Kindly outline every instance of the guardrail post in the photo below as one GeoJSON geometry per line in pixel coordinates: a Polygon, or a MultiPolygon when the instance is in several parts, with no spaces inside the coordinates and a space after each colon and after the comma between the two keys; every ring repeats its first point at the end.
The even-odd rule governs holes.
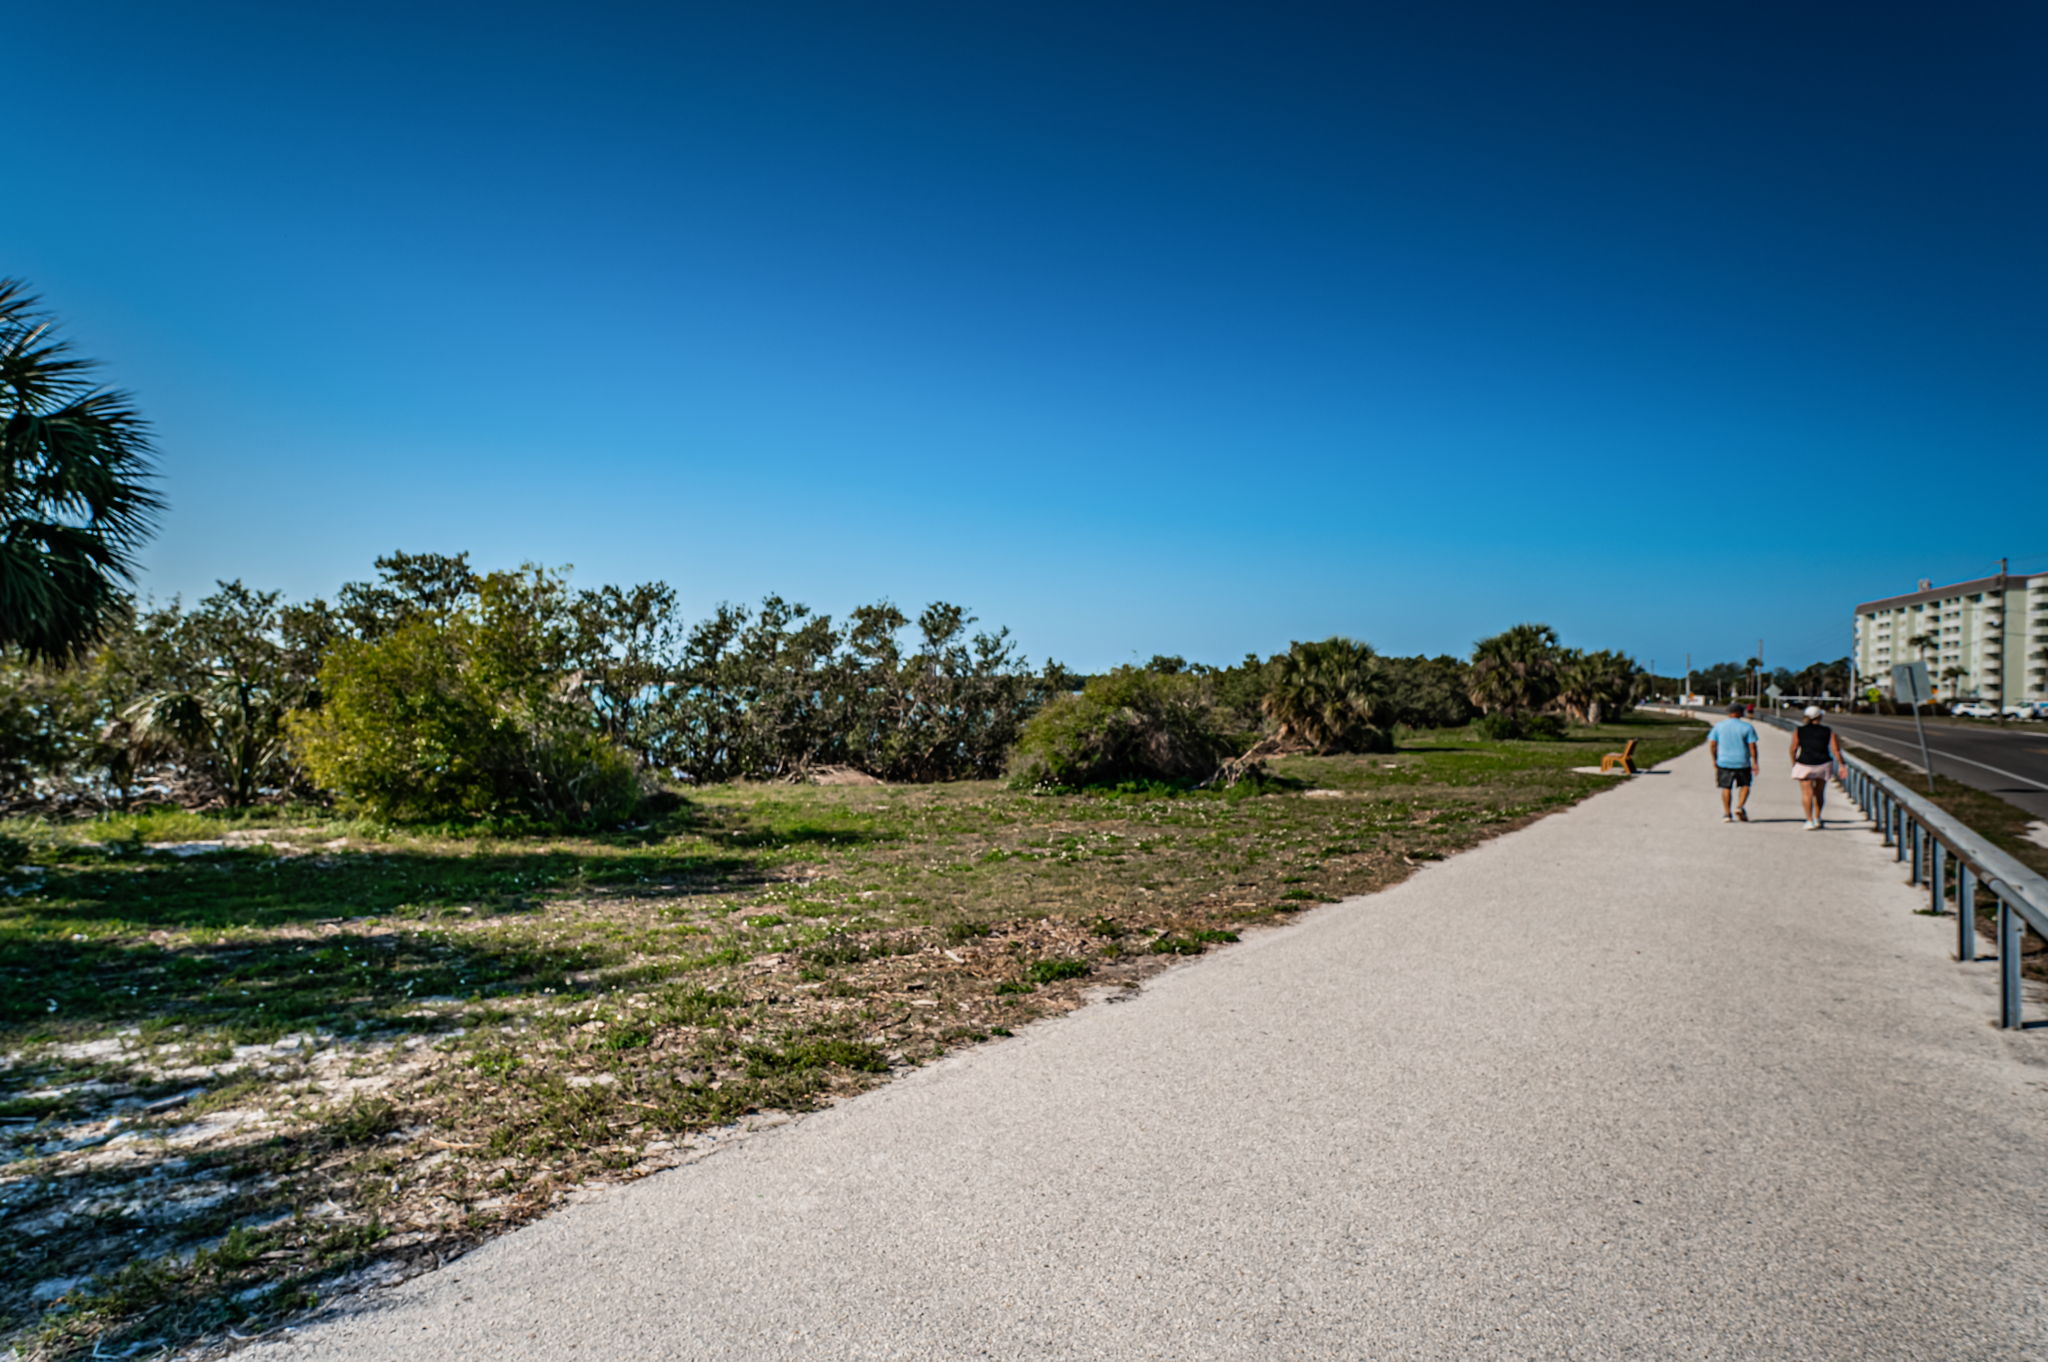
{"type": "Polygon", "coordinates": [[[1976,959],[1976,887],[1975,878],[1969,865],[1958,860],[1957,929],[1957,960],[1970,963],[1976,959]]]}
{"type": "Polygon", "coordinates": [[[1848,796],[1858,801],[1896,863],[1910,860],[1910,882],[1926,889],[1930,913],[1946,912],[1953,892],[1957,961],[1969,964],[1989,954],[1978,941],[1980,893],[1993,917],[1987,933],[1996,944],[1999,981],[1999,1025],[2007,1030],[2026,1028],[2022,947],[2030,929],[2048,939],[2048,884],[1946,811],[1861,763],[1847,768],[1841,781],[1848,796]]]}
{"type": "Polygon", "coordinates": [[[2023,1025],[2020,960],[2022,935],[2019,916],[2001,896],[1998,905],[1997,930],[2000,973],[2000,993],[2001,1027],[2015,1030],[2023,1025]]]}

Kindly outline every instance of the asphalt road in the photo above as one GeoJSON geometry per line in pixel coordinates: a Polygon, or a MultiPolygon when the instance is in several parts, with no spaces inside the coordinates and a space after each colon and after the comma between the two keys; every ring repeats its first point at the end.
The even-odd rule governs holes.
{"type": "Polygon", "coordinates": [[[1992,966],[1952,963],[1946,922],[1914,914],[1924,900],[1863,825],[1804,830],[1784,762],[1769,754],[1747,825],[1722,825],[1703,750],[1425,871],[1389,891],[1331,906],[1159,977],[1130,1002],[1090,1006],[680,1168],[595,1197],[245,1356],[261,1362],[416,1362],[420,1359],[1012,1359],[1473,1360],[1891,1359],[2041,1362],[2048,1350],[2048,1033],[1995,1030],[1992,966]]]}
{"type": "MultiPolygon", "coordinates": [[[[2048,821],[2048,721],[2011,721],[2006,727],[1935,719],[1924,722],[1929,755],[1939,774],[1997,795],[2048,821]]],[[[1881,754],[1910,762],[1916,770],[1922,765],[1919,743],[1911,717],[1829,715],[1825,721],[1839,730],[1847,746],[1865,742],[1881,754]]]]}

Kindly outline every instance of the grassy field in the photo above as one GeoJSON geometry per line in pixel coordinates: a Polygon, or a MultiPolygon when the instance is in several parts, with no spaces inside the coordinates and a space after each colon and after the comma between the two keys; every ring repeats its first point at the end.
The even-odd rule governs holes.
{"type": "Polygon", "coordinates": [[[322,1296],[428,1265],[537,1214],[571,1188],[668,1167],[733,1130],[858,1091],[962,1045],[982,1043],[1303,908],[1383,887],[1434,860],[1613,784],[1571,771],[1636,736],[1649,763],[1697,743],[1699,725],[1645,717],[1552,743],[1486,743],[1465,732],[1417,734],[1391,756],[1283,759],[1258,791],[1031,794],[984,782],[936,786],[730,786],[695,790],[643,824],[605,836],[496,838],[393,831],[302,809],[217,817],[165,812],[70,824],[0,823],[0,1014],[0,1333],[29,1358],[144,1355],[170,1344],[256,1332],[306,1310],[322,1296]]]}

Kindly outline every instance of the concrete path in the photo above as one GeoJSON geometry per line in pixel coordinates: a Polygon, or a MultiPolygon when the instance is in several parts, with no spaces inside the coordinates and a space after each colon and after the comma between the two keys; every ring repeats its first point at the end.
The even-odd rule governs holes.
{"type": "Polygon", "coordinates": [[[1704,755],[1699,750],[1557,817],[1163,976],[1132,1001],[1092,1008],[950,1060],[696,1164],[603,1194],[368,1301],[356,1314],[250,1350],[253,1359],[994,1359],[1985,1359],[2048,1359],[2048,1035],[1997,1032],[1989,967],[1952,964],[1947,924],[1913,914],[1922,901],[1867,829],[1804,831],[1784,765],[1772,757],[1748,826],[1721,824],[1704,755]]]}

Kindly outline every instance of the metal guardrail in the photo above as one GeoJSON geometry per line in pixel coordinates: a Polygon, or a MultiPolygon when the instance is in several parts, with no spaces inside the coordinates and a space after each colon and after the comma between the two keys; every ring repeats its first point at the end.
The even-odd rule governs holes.
{"type": "Polygon", "coordinates": [[[2048,881],[1952,817],[1886,775],[1851,757],[1843,784],[1894,851],[1895,860],[1910,860],[1909,882],[1928,886],[1930,912],[1947,912],[1952,887],[1957,929],[1956,957],[1965,963],[1977,959],[1976,894],[1980,887],[1996,901],[1996,958],[1999,964],[2000,1026],[2015,1029],[2024,1026],[2021,966],[2022,923],[2048,939],[2048,881]]]}
{"type": "MultiPolygon", "coordinates": [[[[1999,1025],[2010,1030],[2025,1027],[2020,953],[2024,926],[2048,940],[2048,880],[1995,846],[1954,817],[1884,773],[1845,753],[1843,786],[1880,833],[1896,862],[1910,860],[1909,883],[1928,887],[1930,913],[1945,914],[1955,904],[1957,960],[1968,963],[1977,960],[1976,897],[1980,889],[1996,901],[1996,957],[1999,967],[1999,1025]]],[[[1779,717],[1757,714],[1754,720],[1788,732],[1798,725],[1779,717]]],[[[1683,710],[1690,717],[1710,719],[1710,715],[1683,710]]]]}

